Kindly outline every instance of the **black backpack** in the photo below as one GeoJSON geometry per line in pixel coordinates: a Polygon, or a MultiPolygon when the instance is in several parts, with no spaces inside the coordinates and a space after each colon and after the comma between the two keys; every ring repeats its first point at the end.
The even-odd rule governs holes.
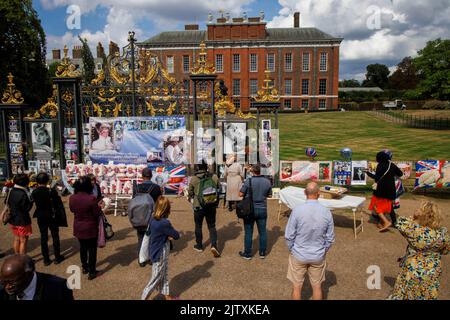
{"type": "Polygon", "coordinates": [[[236,206],[236,212],[238,219],[247,219],[253,217],[254,213],[253,200],[252,178],[249,178],[249,188],[248,191],[247,189],[248,197],[244,196],[243,200],[239,201],[236,206]]]}

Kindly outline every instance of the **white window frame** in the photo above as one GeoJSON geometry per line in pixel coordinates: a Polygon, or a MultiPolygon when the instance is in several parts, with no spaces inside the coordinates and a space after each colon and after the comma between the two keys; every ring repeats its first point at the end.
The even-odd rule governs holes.
{"type": "Polygon", "coordinates": [[[304,96],[302,95],[306,95],[308,96],[310,92],[310,80],[308,79],[302,79],[301,86],[301,95],[304,96]],[[304,87],[303,85],[306,80],[308,84],[307,89],[307,93],[305,94],[303,89],[304,87]]]}
{"type": "Polygon", "coordinates": [[[240,97],[236,97],[238,98],[234,98],[233,100],[234,106],[235,104],[236,109],[239,109],[241,105],[241,101],[240,97]]]}
{"type": "Polygon", "coordinates": [[[255,53],[251,53],[250,56],[249,71],[252,72],[257,72],[258,70],[258,55],[255,53]],[[252,57],[255,57],[255,60],[253,64],[252,57]]]}
{"type": "Polygon", "coordinates": [[[302,71],[305,72],[310,72],[310,64],[311,56],[309,52],[304,52],[302,55],[302,71]],[[305,59],[306,55],[308,57],[307,61],[307,65],[305,62],[306,62],[305,59]],[[307,66],[307,68],[304,67],[307,66]]]}
{"type": "Polygon", "coordinates": [[[320,110],[324,110],[328,109],[326,107],[326,101],[328,100],[324,99],[319,99],[318,109],[320,110]],[[324,104],[324,107],[321,107],[321,102],[325,103],[324,104]]]}
{"type": "Polygon", "coordinates": [[[233,79],[232,82],[232,96],[235,97],[240,97],[241,95],[241,80],[239,79],[233,79]],[[238,81],[239,83],[239,90],[238,94],[236,94],[235,89],[235,82],[238,81]]]}
{"type": "Polygon", "coordinates": [[[222,73],[223,71],[223,54],[216,54],[215,64],[216,70],[216,72],[222,73]],[[220,58],[220,59],[217,58],[221,57],[220,58]],[[220,64],[219,62],[220,60],[220,64]]]}
{"type": "Polygon", "coordinates": [[[166,59],[166,67],[168,72],[170,73],[174,73],[174,56],[167,56],[166,59]],[[168,61],[172,60],[171,61],[171,62],[168,61]]]}
{"type": "Polygon", "coordinates": [[[290,52],[285,54],[284,61],[285,72],[292,72],[293,68],[293,56],[292,52],[290,52]],[[288,57],[290,57],[290,61],[288,63],[288,57]]]}
{"type": "Polygon", "coordinates": [[[274,53],[268,53],[266,57],[266,70],[269,70],[271,72],[275,72],[275,70],[276,58],[274,53]],[[274,67],[270,68],[269,60],[269,56],[273,57],[273,66],[274,67]]]}
{"type": "Polygon", "coordinates": [[[183,66],[183,73],[190,73],[190,56],[188,55],[183,55],[183,62],[182,60],[183,66]],[[186,56],[188,59],[188,67],[186,71],[185,67],[185,60],[186,56]]]}
{"type": "Polygon", "coordinates": [[[309,109],[309,100],[305,99],[302,99],[301,102],[301,109],[303,110],[305,109],[309,109]],[[306,106],[303,104],[306,103],[306,106]]]}
{"type": "Polygon", "coordinates": [[[319,88],[318,92],[320,96],[326,95],[327,93],[328,82],[327,79],[319,79],[319,88]],[[323,93],[321,93],[321,85],[322,81],[325,81],[325,92],[323,93]]]}
{"type": "Polygon", "coordinates": [[[284,82],[284,91],[285,95],[292,95],[292,79],[285,79],[284,82]],[[287,86],[287,84],[289,81],[289,86],[287,86]],[[287,89],[287,88],[289,87],[289,93],[287,89]]]}
{"type": "Polygon", "coordinates": [[[319,70],[322,72],[326,72],[328,68],[328,53],[326,52],[322,52],[320,53],[319,70]],[[324,56],[324,60],[323,62],[323,58],[324,56]]]}
{"type": "Polygon", "coordinates": [[[258,79],[250,79],[249,82],[249,90],[250,96],[253,96],[257,95],[258,87],[258,79]],[[256,90],[255,90],[253,94],[252,91],[252,83],[256,82],[256,85],[254,86],[256,90]]]}
{"type": "Polygon", "coordinates": [[[290,99],[285,99],[283,103],[283,110],[292,110],[292,100],[290,99]],[[287,108],[286,106],[286,102],[289,101],[290,103],[290,107],[287,108]]]}
{"type": "Polygon", "coordinates": [[[240,72],[240,54],[233,54],[232,57],[233,61],[232,62],[232,71],[235,72],[240,72]],[[237,60],[234,59],[237,58],[237,60]]]}

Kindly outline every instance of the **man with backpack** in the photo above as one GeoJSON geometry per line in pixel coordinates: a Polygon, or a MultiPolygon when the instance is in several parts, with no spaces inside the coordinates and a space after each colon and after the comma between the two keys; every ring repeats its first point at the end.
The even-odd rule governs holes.
{"type": "Polygon", "coordinates": [[[247,179],[244,183],[240,191],[240,197],[250,198],[251,202],[251,213],[243,218],[244,222],[245,239],[244,246],[244,251],[239,252],[239,256],[249,261],[252,257],[252,248],[253,230],[255,222],[257,226],[259,235],[259,255],[262,260],[266,257],[267,239],[267,232],[266,228],[267,216],[267,198],[271,196],[272,191],[272,187],[271,183],[268,179],[261,175],[261,166],[258,164],[252,166],[252,177],[247,179]]]}
{"type": "Polygon", "coordinates": [[[196,244],[193,249],[201,253],[203,250],[202,238],[203,240],[202,230],[203,220],[206,219],[210,236],[211,246],[211,251],[214,257],[220,257],[220,253],[217,248],[217,232],[215,224],[216,222],[216,211],[219,200],[219,191],[220,185],[219,178],[214,174],[209,174],[207,163],[204,163],[196,165],[196,173],[191,179],[188,190],[189,199],[194,201],[193,202],[196,244]]]}
{"type": "MultiPolygon", "coordinates": [[[[160,186],[152,182],[151,183],[152,172],[150,168],[143,168],[142,175],[143,182],[140,184],[134,185],[133,190],[133,197],[128,206],[128,215],[130,222],[137,232],[138,240],[138,246],[137,251],[139,257],[139,253],[143,239],[147,230],[149,222],[152,216],[155,204],[157,200],[162,194],[160,186]]],[[[139,263],[139,267],[145,267],[146,263],[139,263]]]]}

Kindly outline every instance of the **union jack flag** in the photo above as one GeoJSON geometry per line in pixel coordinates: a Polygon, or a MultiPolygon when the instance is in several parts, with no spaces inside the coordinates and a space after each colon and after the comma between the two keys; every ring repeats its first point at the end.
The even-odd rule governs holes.
{"type": "Polygon", "coordinates": [[[442,183],[439,183],[441,171],[444,162],[437,160],[422,160],[416,162],[416,175],[415,188],[426,187],[442,187],[442,183]],[[421,180],[421,176],[425,174],[430,175],[430,174],[435,175],[428,178],[422,177],[426,179],[422,179],[421,180]],[[429,172],[433,170],[433,173],[429,172]]]}
{"type": "Polygon", "coordinates": [[[169,174],[169,180],[165,186],[165,193],[168,194],[177,194],[181,192],[182,187],[185,183],[186,177],[186,167],[182,165],[183,166],[179,166],[172,168],[168,168],[169,174]]]}

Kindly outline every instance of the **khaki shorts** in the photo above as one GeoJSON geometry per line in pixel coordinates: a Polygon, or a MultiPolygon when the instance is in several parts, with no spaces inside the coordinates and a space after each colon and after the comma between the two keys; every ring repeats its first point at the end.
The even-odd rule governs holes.
{"type": "Polygon", "coordinates": [[[305,274],[308,273],[309,278],[311,285],[316,285],[320,284],[325,281],[326,259],[319,263],[311,264],[304,263],[298,260],[297,260],[291,253],[289,257],[287,277],[295,286],[300,286],[304,283],[305,274]]]}

